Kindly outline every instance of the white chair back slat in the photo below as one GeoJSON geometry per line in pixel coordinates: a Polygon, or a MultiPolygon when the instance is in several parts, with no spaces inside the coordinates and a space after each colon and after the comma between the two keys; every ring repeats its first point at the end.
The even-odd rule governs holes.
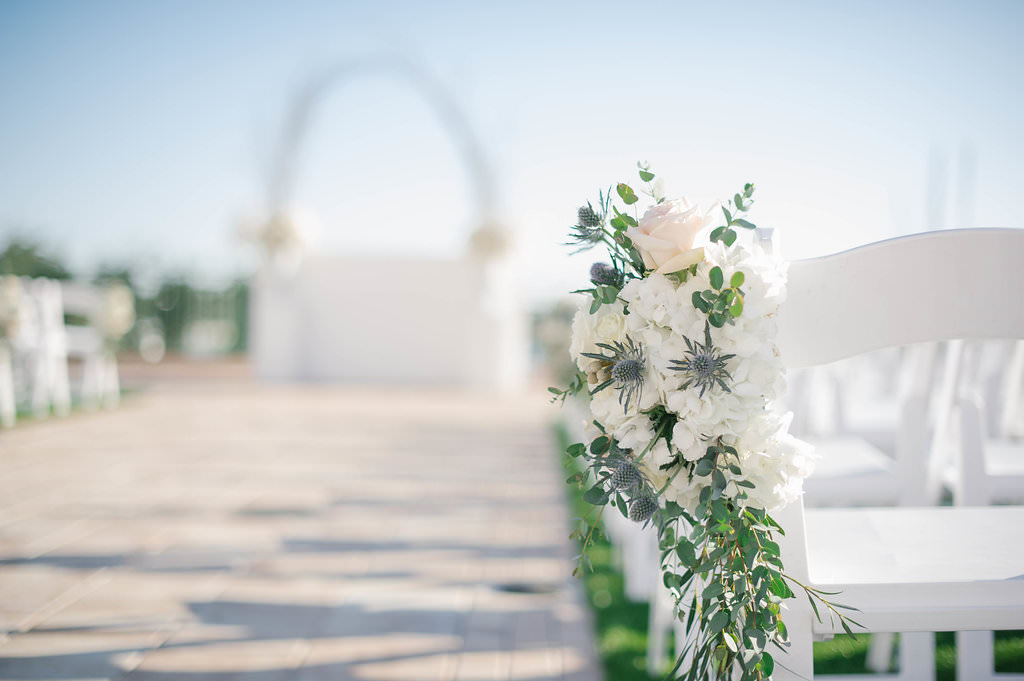
{"type": "Polygon", "coordinates": [[[102,302],[102,289],[95,286],[72,282],[62,282],[61,287],[65,314],[89,317],[97,312],[102,302]]]}
{"type": "Polygon", "coordinates": [[[980,229],[931,232],[888,240],[828,256],[791,263],[786,300],[779,313],[778,346],[788,367],[799,367],[822,364],[885,347],[956,338],[1024,338],[1024,306],[1020,298],[1024,285],[1024,229],[980,229]],[[970,271],[964,272],[964,263],[970,263],[970,271]]]}
{"type": "Polygon", "coordinates": [[[1000,434],[1004,437],[1024,437],[1024,392],[1024,341],[1018,341],[1015,345],[1004,379],[1002,390],[1002,401],[999,418],[1000,434]]]}

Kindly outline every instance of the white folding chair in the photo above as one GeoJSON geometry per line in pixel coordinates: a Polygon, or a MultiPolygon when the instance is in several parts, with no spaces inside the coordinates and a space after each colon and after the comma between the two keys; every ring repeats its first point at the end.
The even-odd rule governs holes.
{"type": "MultiPolygon", "coordinates": [[[[860,609],[855,618],[870,632],[913,632],[1024,629],[1024,507],[950,508],[822,509],[805,511],[801,501],[774,514],[788,531],[780,543],[789,575],[826,591],[840,591],[837,601],[860,609]]],[[[778,345],[788,366],[812,366],[884,347],[957,338],[1024,338],[1024,308],[1017,297],[1024,288],[1024,230],[987,229],[934,232],[884,241],[830,256],[790,264],[788,298],[780,311],[778,345]]],[[[813,679],[812,639],[842,632],[837,622],[818,622],[803,598],[789,602],[785,617],[792,644],[786,651],[776,651],[776,679],[813,679]]]]}
{"type": "Polygon", "coordinates": [[[30,370],[31,395],[30,399],[33,413],[38,418],[46,417],[52,408],[57,415],[69,414],[71,405],[67,361],[67,337],[65,332],[63,304],[60,281],[41,278],[27,280],[26,288],[34,306],[36,321],[34,337],[28,346],[30,370]]]}
{"type": "MultiPolygon", "coordinates": [[[[824,434],[804,438],[815,446],[820,456],[813,475],[805,482],[805,502],[807,506],[928,505],[937,502],[928,493],[925,481],[929,427],[928,412],[933,392],[937,344],[927,343],[906,348],[900,372],[904,375],[898,396],[892,403],[894,438],[892,456],[888,455],[863,438],[851,433],[824,434]]],[[[805,408],[814,396],[808,395],[808,400],[801,404],[793,404],[794,409],[805,408]]]]}
{"type": "Polygon", "coordinates": [[[63,283],[62,290],[65,314],[85,319],[86,324],[68,324],[65,329],[69,356],[81,359],[82,369],[79,396],[83,407],[92,409],[100,405],[111,407],[118,405],[120,394],[119,375],[116,356],[108,345],[102,327],[102,318],[105,313],[105,291],[102,287],[73,283],[63,283]]]}
{"type": "MultiPolygon", "coordinates": [[[[959,421],[961,427],[958,447],[952,454],[952,464],[947,471],[946,479],[951,489],[955,505],[984,506],[996,503],[1024,504],[1024,441],[1003,432],[992,433],[987,424],[1001,421],[996,418],[984,418],[989,411],[1000,412],[999,404],[987,406],[980,381],[976,375],[977,361],[981,348],[975,343],[967,348],[967,365],[958,395],[959,421]]],[[[1010,373],[1016,369],[1011,364],[1010,373]]]]}

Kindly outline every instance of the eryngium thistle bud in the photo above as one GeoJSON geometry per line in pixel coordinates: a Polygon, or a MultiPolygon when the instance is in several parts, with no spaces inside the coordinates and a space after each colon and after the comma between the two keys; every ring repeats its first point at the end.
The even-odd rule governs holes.
{"type": "Polygon", "coordinates": [[[635,359],[628,358],[617,361],[612,367],[611,373],[614,380],[620,384],[628,385],[642,382],[643,378],[643,366],[641,362],[635,359]]]}
{"type": "Polygon", "coordinates": [[[610,479],[610,483],[613,488],[619,490],[629,489],[640,483],[641,479],[638,469],[630,462],[624,461],[614,471],[610,479]]]}
{"type": "Polygon", "coordinates": [[[593,264],[590,270],[590,279],[596,285],[603,285],[618,286],[622,283],[620,273],[613,267],[605,263],[598,262],[593,264]]]}
{"type": "Polygon", "coordinates": [[[589,205],[583,206],[578,209],[578,221],[581,226],[593,228],[601,225],[601,216],[589,205]]]}
{"type": "Polygon", "coordinates": [[[629,506],[629,519],[635,522],[642,523],[647,522],[654,514],[657,510],[658,506],[652,497],[644,495],[645,496],[639,496],[630,501],[629,506]]]}

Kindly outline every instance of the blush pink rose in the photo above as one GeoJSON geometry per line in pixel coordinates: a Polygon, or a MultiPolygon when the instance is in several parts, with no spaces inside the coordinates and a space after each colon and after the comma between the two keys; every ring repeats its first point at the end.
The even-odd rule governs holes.
{"type": "Polygon", "coordinates": [[[702,213],[696,205],[691,206],[686,197],[674,200],[667,200],[648,209],[638,222],[638,227],[630,227],[626,233],[642,257],[647,268],[662,274],[677,272],[703,260],[704,248],[693,246],[698,233],[712,223],[711,210],[702,213]]]}

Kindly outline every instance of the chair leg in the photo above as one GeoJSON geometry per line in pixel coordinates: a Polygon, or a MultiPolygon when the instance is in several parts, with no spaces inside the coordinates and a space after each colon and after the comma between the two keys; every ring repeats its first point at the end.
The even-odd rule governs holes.
{"type": "MultiPolygon", "coordinates": [[[[776,661],[773,678],[777,681],[791,681],[813,679],[813,615],[808,601],[802,593],[784,603],[782,616],[790,638],[790,646],[785,649],[772,648],[768,651],[776,661]]],[[[802,499],[781,509],[773,514],[774,518],[787,532],[777,537],[783,561],[788,568],[787,572],[797,579],[808,583],[807,556],[802,499]]]]}
{"type": "MultiPolygon", "coordinates": [[[[914,632],[912,633],[902,633],[900,637],[899,656],[899,681],[935,681],[935,641],[934,634],[930,632],[914,632]]],[[[974,677],[961,677],[961,679],[973,679],[974,677]]]]}
{"type": "Polygon", "coordinates": [[[878,633],[870,635],[868,652],[866,662],[866,667],[871,671],[877,673],[884,673],[888,672],[891,666],[892,655],[895,648],[895,638],[893,633],[878,633]]]}
{"type": "Polygon", "coordinates": [[[103,361],[103,403],[105,407],[110,408],[118,406],[120,397],[120,389],[118,368],[116,356],[112,353],[107,353],[103,361]]]}
{"type": "Polygon", "coordinates": [[[6,347],[0,346],[0,427],[9,428],[15,424],[16,416],[16,408],[13,379],[13,373],[10,355],[6,347]]]}
{"type": "Polygon", "coordinates": [[[58,354],[50,359],[51,365],[51,386],[54,411],[57,415],[64,416],[69,415],[71,403],[67,355],[58,354]]]}
{"type": "Polygon", "coordinates": [[[994,633],[990,631],[965,631],[956,633],[957,678],[981,681],[990,681],[995,678],[994,643],[994,633]]]}
{"type": "Polygon", "coordinates": [[[813,664],[813,650],[812,615],[810,608],[805,598],[792,599],[786,603],[787,611],[783,616],[788,632],[791,644],[786,650],[770,649],[769,651],[775,660],[775,671],[772,678],[776,681],[806,681],[814,679],[813,664]]]}
{"type": "Polygon", "coordinates": [[[654,588],[649,602],[650,606],[648,629],[648,640],[646,665],[648,674],[655,678],[664,673],[662,665],[667,653],[668,634],[671,630],[673,610],[671,599],[665,592],[664,588],[659,582],[654,588]]]}
{"type": "Polygon", "coordinates": [[[101,369],[100,362],[96,359],[94,355],[89,354],[84,357],[82,363],[82,372],[79,396],[83,409],[92,410],[98,407],[101,392],[100,388],[101,382],[101,369]]]}
{"type": "Polygon", "coordinates": [[[31,385],[30,396],[31,407],[34,417],[38,419],[46,418],[50,411],[50,380],[46,358],[37,354],[31,361],[31,385]]]}

